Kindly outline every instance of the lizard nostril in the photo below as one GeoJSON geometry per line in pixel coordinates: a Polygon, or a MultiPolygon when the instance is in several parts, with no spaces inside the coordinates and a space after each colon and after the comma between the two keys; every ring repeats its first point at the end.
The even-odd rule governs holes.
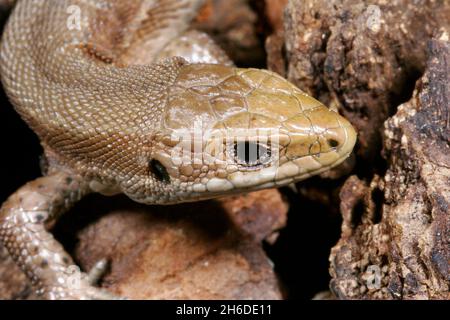
{"type": "Polygon", "coordinates": [[[327,141],[330,147],[334,148],[338,146],[339,144],[339,142],[337,140],[333,139],[328,139],[328,141],[327,141]]]}
{"type": "Polygon", "coordinates": [[[157,179],[166,183],[169,183],[170,181],[170,177],[166,169],[161,163],[161,162],[155,159],[152,159],[149,164],[151,172],[155,175],[157,179]]]}

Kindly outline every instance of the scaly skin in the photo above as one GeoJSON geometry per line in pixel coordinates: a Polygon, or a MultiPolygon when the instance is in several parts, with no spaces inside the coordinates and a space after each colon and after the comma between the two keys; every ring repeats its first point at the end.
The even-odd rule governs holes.
{"type": "MultiPolygon", "coordinates": [[[[279,186],[298,181],[324,171],[340,163],[350,154],[357,136],[349,122],[274,73],[264,70],[236,68],[209,39],[206,45],[181,52],[194,52],[197,57],[188,60],[198,62],[215,62],[223,64],[191,63],[177,56],[163,61],[157,58],[178,53],[176,47],[191,43],[180,39],[203,1],[173,0],[23,0],[18,2],[5,28],[0,51],[0,70],[4,87],[16,110],[40,138],[50,166],[49,175],[27,184],[10,197],[0,210],[0,240],[46,299],[101,299],[112,297],[93,286],[83,277],[77,285],[73,284],[72,261],[62,247],[46,230],[46,226],[53,221],[73,203],[89,192],[109,194],[122,192],[136,201],[151,204],[166,204],[201,200],[229,194],[279,186]],[[246,146],[248,150],[271,150],[266,155],[241,152],[246,146]],[[207,57],[198,59],[198,52],[207,57]]],[[[195,35],[199,45],[204,37],[195,35]]]]}

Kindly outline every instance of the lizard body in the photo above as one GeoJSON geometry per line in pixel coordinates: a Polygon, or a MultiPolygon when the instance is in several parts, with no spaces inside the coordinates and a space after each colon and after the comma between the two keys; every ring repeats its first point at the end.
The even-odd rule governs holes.
{"type": "Polygon", "coordinates": [[[181,40],[189,25],[203,1],[147,0],[22,0],[17,3],[5,29],[0,49],[0,68],[3,86],[16,110],[39,137],[49,164],[49,174],[26,185],[9,198],[0,210],[0,240],[43,296],[54,299],[71,298],[109,298],[108,294],[94,287],[85,279],[77,286],[70,285],[68,269],[74,264],[71,258],[47,231],[47,225],[89,191],[110,194],[122,192],[135,201],[151,204],[166,204],[201,200],[229,194],[279,186],[299,181],[334,167],[348,157],[355,143],[356,135],[349,122],[274,73],[264,70],[238,68],[209,40],[196,33],[197,53],[189,56],[190,49],[179,54],[177,48],[191,41],[181,40]],[[189,60],[173,56],[182,54],[189,60]]]}

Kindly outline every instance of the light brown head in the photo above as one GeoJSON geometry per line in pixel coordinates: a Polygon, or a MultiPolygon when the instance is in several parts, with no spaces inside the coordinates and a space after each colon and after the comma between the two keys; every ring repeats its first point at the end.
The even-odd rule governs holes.
{"type": "Polygon", "coordinates": [[[161,125],[153,137],[152,149],[148,161],[149,166],[148,187],[145,196],[124,190],[131,198],[144,203],[171,203],[204,199],[240,192],[280,186],[299,181],[334,167],[348,157],[352,150],[356,140],[355,130],[347,120],[309,96],[281,77],[266,70],[232,68],[218,65],[190,64],[182,67],[176,81],[169,89],[161,120],[161,125]]]}

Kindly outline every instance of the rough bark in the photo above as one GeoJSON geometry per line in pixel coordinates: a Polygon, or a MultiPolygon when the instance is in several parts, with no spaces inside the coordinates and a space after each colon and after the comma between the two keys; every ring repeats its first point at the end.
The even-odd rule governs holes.
{"type": "Polygon", "coordinates": [[[450,299],[450,283],[450,78],[450,45],[448,33],[444,31],[429,43],[429,55],[426,72],[417,83],[413,96],[409,101],[399,106],[397,113],[384,124],[384,155],[390,165],[383,179],[375,177],[369,186],[355,177],[348,179],[341,192],[341,209],[344,219],[341,239],[332,250],[330,271],[332,275],[331,289],[340,298],[387,299],[450,299]]]}

